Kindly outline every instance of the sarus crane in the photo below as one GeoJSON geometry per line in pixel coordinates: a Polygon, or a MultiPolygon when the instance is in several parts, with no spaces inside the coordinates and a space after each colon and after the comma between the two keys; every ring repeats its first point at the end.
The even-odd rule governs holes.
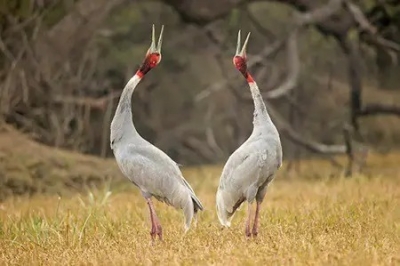
{"type": "Polygon", "coordinates": [[[150,211],[151,227],[150,233],[153,242],[158,234],[160,241],[162,238],[162,228],[158,218],[152,201],[152,197],[178,209],[182,209],[185,217],[184,227],[186,232],[189,228],[192,220],[198,211],[204,208],[192,188],[183,176],[177,164],[169,156],[140,136],[135,127],[132,120],[131,100],[132,94],[136,87],[148,72],[159,64],[161,60],[161,49],[164,25],[162,26],[158,42],[156,47],[154,24],[152,30],[152,41],[142,64],[135,74],[128,82],[123,90],[111,124],[110,133],[110,145],[118,165],[121,171],[134,185],[138,187],[141,193],[146,200],[150,211]]]}
{"type": "Polygon", "coordinates": [[[250,35],[249,32],[242,48],[240,50],[241,40],[241,34],[239,30],[235,57],[233,57],[233,64],[245,78],[249,86],[254,103],[253,130],[249,138],[230,156],[225,165],[222,172],[218,189],[216,195],[216,201],[217,213],[220,223],[225,227],[229,227],[234,214],[243,202],[247,201],[248,205],[247,218],[245,228],[246,237],[257,236],[260,216],[260,206],[266,194],[268,186],[274,178],[275,174],[282,164],[282,150],[280,138],[278,131],[271,119],[269,115],[257,85],[247,68],[247,62],[246,49],[250,35]],[[256,210],[255,210],[253,227],[251,229],[251,220],[253,216],[252,207],[255,199],[256,203],[256,210]]]}

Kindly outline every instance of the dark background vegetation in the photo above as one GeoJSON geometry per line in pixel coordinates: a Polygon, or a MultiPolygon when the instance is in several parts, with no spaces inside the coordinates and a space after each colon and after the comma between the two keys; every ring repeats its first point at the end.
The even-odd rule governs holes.
{"type": "Polygon", "coordinates": [[[364,158],[367,150],[385,152],[398,147],[400,143],[400,129],[398,117],[400,113],[400,1],[380,0],[351,1],[347,0],[318,1],[314,0],[251,1],[233,0],[179,0],[167,1],[101,0],[0,0],[0,121],[10,124],[40,143],[104,157],[112,156],[109,146],[109,127],[121,91],[142,60],[150,42],[151,25],[165,25],[162,63],[148,74],[133,96],[134,122],[141,135],[162,149],[178,162],[185,165],[223,162],[249,135],[252,129],[252,115],[253,107],[248,86],[232,64],[237,31],[252,32],[248,52],[250,69],[259,85],[269,110],[282,136],[285,158],[289,160],[317,154],[329,158],[336,154],[347,154],[351,162],[356,158],[364,158]]]}

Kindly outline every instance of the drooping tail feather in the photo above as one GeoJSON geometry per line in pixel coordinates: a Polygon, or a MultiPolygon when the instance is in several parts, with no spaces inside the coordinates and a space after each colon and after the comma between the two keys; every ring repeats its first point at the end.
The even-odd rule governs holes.
{"type": "Polygon", "coordinates": [[[182,177],[182,179],[184,183],[185,186],[189,189],[192,200],[193,201],[194,211],[196,214],[199,210],[203,210],[204,209],[200,201],[195,194],[194,191],[188,182],[182,177]]]}
{"type": "Polygon", "coordinates": [[[230,220],[228,216],[228,213],[225,207],[224,203],[223,198],[220,191],[218,189],[216,196],[216,205],[217,215],[220,222],[223,226],[230,227],[230,220]]]}
{"type": "Polygon", "coordinates": [[[195,214],[200,210],[202,211],[204,209],[200,201],[195,195],[191,195],[191,196],[193,203],[194,212],[195,214]]]}
{"type": "Polygon", "coordinates": [[[224,198],[224,192],[220,190],[218,190],[216,196],[217,214],[220,222],[223,226],[230,227],[231,223],[231,221],[236,211],[245,200],[244,196],[240,198],[234,203],[236,204],[230,204],[234,202],[231,202],[229,198],[228,200],[226,197],[226,193],[224,198]]]}
{"type": "Polygon", "coordinates": [[[182,209],[184,213],[185,219],[185,231],[186,233],[189,229],[193,218],[196,219],[196,214],[197,214],[199,210],[203,210],[203,207],[201,203],[198,198],[193,194],[195,193],[190,193],[185,195],[187,195],[187,197],[183,204],[182,209]]]}

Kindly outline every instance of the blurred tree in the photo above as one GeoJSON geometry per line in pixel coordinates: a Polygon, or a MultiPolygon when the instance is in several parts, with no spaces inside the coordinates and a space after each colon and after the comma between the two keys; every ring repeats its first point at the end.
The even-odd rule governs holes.
{"type": "MultiPolygon", "coordinates": [[[[392,0],[388,0],[384,1],[375,1],[366,12],[366,16],[376,28],[377,32],[386,39],[390,40],[396,43],[400,43],[400,1],[392,0]]],[[[400,60],[394,58],[394,55],[389,53],[380,46],[376,47],[377,57],[376,56],[379,75],[378,77],[381,87],[387,89],[393,89],[400,90],[400,76],[396,74],[400,72],[400,60]]]]}
{"type": "MultiPolygon", "coordinates": [[[[294,145],[322,154],[350,153],[357,150],[350,147],[349,134],[343,132],[343,126],[349,122],[357,129],[367,125],[359,118],[377,114],[400,114],[399,106],[383,104],[388,99],[398,99],[393,94],[365,97],[372,92],[365,89],[364,82],[372,80],[373,69],[378,69],[382,87],[398,88],[400,82],[395,74],[399,47],[399,1],[379,0],[360,1],[340,0],[319,1],[311,0],[249,0],[195,0],[128,1],[124,0],[0,0],[0,85],[0,113],[6,121],[31,134],[38,140],[47,144],[106,156],[110,155],[108,139],[108,128],[120,91],[141,60],[147,48],[149,24],[167,24],[162,67],[145,80],[134,96],[134,117],[141,133],[183,163],[210,163],[223,159],[243,141],[251,128],[249,95],[231,68],[232,40],[238,28],[252,30],[251,67],[263,89],[264,95],[283,135],[286,156],[290,156],[294,145]],[[376,58],[369,52],[375,49],[377,53],[376,58]]],[[[380,120],[369,126],[364,141],[371,135],[371,143],[380,143],[379,132],[387,132],[388,138],[396,142],[397,131],[387,126],[378,127],[380,120]]]]}

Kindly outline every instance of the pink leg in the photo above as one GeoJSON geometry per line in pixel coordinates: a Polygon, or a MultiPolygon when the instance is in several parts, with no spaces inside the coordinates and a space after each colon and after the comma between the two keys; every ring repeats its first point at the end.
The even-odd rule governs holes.
{"type": "Polygon", "coordinates": [[[252,231],[253,236],[256,237],[258,234],[259,218],[259,214],[261,202],[257,202],[256,205],[255,217],[252,231]]]}
{"type": "Polygon", "coordinates": [[[245,232],[246,236],[249,237],[251,236],[250,226],[252,213],[251,203],[248,203],[248,215],[246,223],[245,232]]]}
{"type": "Polygon", "coordinates": [[[153,242],[155,239],[156,235],[158,235],[160,240],[162,240],[162,228],[158,218],[155,211],[154,206],[151,200],[152,199],[146,199],[149,207],[150,213],[150,217],[152,225],[152,227],[150,232],[153,242]]]}

